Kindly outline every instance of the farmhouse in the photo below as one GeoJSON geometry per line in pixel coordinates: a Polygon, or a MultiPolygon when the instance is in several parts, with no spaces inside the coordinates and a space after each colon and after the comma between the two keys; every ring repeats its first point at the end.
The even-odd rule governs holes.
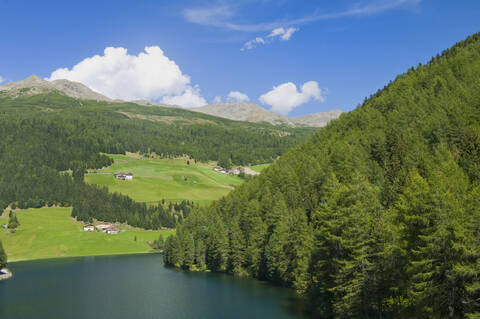
{"type": "Polygon", "coordinates": [[[99,230],[103,232],[106,232],[106,230],[110,225],[105,224],[102,224],[94,226],[99,230]]]}
{"type": "Polygon", "coordinates": [[[259,173],[254,171],[251,169],[247,167],[239,167],[228,170],[217,166],[218,167],[214,167],[213,170],[225,174],[238,175],[243,172],[244,174],[251,175],[258,175],[259,173]]]}
{"type": "Polygon", "coordinates": [[[109,226],[106,230],[106,233],[109,234],[118,234],[119,232],[119,231],[118,227],[111,225],[113,226],[109,226]]]}
{"type": "Polygon", "coordinates": [[[119,232],[119,228],[113,225],[105,224],[101,224],[96,226],[97,229],[108,234],[118,234],[119,232]]]}
{"type": "Polygon", "coordinates": [[[115,173],[114,176],[116,179],[125,180],[132,180],[133,178],[133,174],[131,173],[115,173]]]}
{"type": "Polygon", "coordinates": [[[90,225],[85,225],[83,228],[84,231],[94,231],[95,229],[95,227],[93,225],[89,224],[90,225]]]}

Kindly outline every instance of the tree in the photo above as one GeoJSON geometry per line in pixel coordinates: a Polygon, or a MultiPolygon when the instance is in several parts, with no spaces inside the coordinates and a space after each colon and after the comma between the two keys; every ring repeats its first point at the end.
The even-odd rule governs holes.
{"type": "Polygon", "coordinates": [[[216,228],[211,228],[209,231],[209,235],[206,244],[206,264],[208,268],[214,271],[225,271],[227,267],[228,253],[228,236],[226,228],[220,223],[216,228]]]}
{"type": "Polygon", "coordinates": [[[169,266],[179,267],[181,266],[183,262],[180,250],[180,246],[178,238],[176,235],[170,235],[165,242],[164,256],[164,263],[169,266]]]}
{"type": "Polygon", "coordinates": [[[0,239],[0,269],[4,268],[7,264],[7,256],[5,251],[3,247],[2,241],[0,239]]]}
{"type": "Polygon", "coordinates": [[[11,211],[9,220],[7,228],[12,229],[13,229],[17,228],[20,224],[18,220],[17,215],[11,211]]]}
{"type": "Polygon", "coordinates": [[[232,166],[232,161],[230,157],[228,156],[223,156],[219,159],[218,164],[218,165],[226,169],[230,169],[232,166]]]}
{"type": "Polygon", "coordinates": [[[245,273],[244,267],[245,263],[245,245],[246,245],[244,237],[239,225],[238,221],[234,221],[230,228],[229,241],[229,253],[228,257],[229,265],[228,267],[230,272],[237,275],[244,275],[245,273]]]}
{"type": "Polygon", "coordinates": [[[181,237],[182,238],[183,256],[183,267],[186,269],[190,269],[193,265],[195,261],[195,245],[193,237],[191,233],[188,233],[181,237]]]}
{"type": "Polygon", "coordinates": [[[160,250],[164,249],[164,245],[165,245],[163,237],[164,236],[160,234],[158,239],[154,241],[154,248],[160,250]]]}

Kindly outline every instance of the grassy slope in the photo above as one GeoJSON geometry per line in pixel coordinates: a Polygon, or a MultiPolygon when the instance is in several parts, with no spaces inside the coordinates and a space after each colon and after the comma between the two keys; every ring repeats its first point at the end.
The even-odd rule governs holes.
{"type": "MultiPolygon", "coordinates": [[[[125,231],[115,235],[109,235],[99,232],[83,232],[83,223],[74,221],[70,216],[71,208],[42,208],[17,211],[17,215],[21,224],[14,234],[9,234],[9,230],[0,228],[0,237],[7,252],[9,261],[62,257],[140,253],[153,252],[146,242],[156,240],[161,233],[164,238],[175,231],[171,230],[153,231],[134,229],[128,226],[121,226],[125,231]]],[[[0,220],[1,225],[7,223],[8,219],[5,213],[0,220]]]]}
{"type": "Polygon", "coordinates": [[[107,186],[111,192],[118,192],[129,196],[136,201],[147,202],[152,202],[164,199],[169,200],[185,199],[203,202],[215,200],[229,193],[233,187],[242,183],[242,179],[236,176],[226,175],[213,171],[211,166],[204,164],[195,164],[192,160],[189,166],[184,159],[142,159],[121,155],[110,155],[115,161],[114,165],[97,171],[99,173],[111,173],[109,174],[86,174],[86,182],[94,184],[107,186]],[[115,180],[113,176],[113,172],[131,172],[134,176],[132,181],[115,180]]]}
{"type": "Polygon", "coordinates": [[[269,163],[267,164],[261,164],[252,166],[251,169],[260,173],[261,172],[266,168],[270,166],[271,164],[269,163]]]}

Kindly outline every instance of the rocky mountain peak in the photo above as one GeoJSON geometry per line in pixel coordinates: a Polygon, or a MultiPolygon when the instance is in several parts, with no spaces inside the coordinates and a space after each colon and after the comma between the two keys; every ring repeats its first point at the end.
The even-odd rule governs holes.
{"type": "Polygon", "coordinates": [[[32,75],[23,80],[16,82],[10,82],[0,86],[0,91],[8,91],[9,96],[15,97],[23,95],[32,95],[49,92],[58,91],[66,95],[74,98],[95,100],[100,101],[110,101],[110,99],[92,90],[86,86],[80,83],[71,81],[64,79],[56,80],[51,82],[47,80],[43,79],[36,75],[32,75]]]}

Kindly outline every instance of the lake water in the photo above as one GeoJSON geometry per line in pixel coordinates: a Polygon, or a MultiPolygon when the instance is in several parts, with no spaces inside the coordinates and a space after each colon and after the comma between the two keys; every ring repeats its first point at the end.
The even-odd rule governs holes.
{"type": "Polygon", "coordinates": [[[300,318],[299,313],[295,309],[298,301],[291,290],[251,279],[235,278],[227,275],[207,273],[191,273],[165,268],[162,261],[162,256],[157,254],[73,258],[12,263],[9,267],[15,276],[11,279],[0,283],[0,318],[133,318],[137,319],[146,318],[279,318],[300,318]]]}

